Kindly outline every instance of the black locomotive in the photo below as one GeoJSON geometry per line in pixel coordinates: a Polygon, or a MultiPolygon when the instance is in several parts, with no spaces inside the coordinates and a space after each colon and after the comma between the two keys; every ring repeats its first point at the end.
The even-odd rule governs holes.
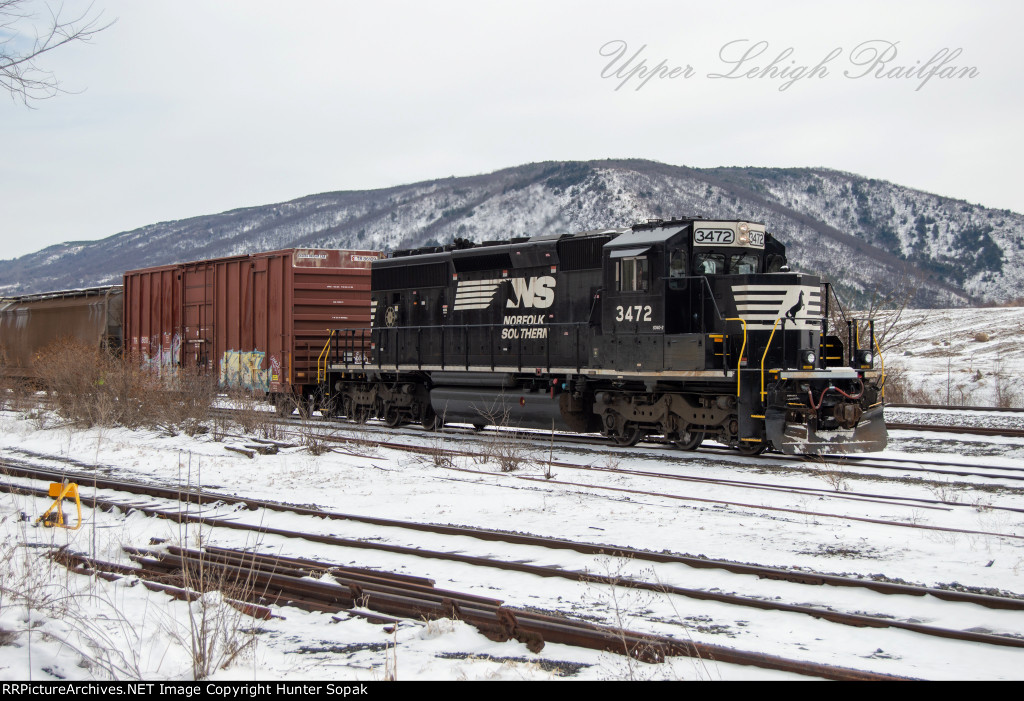
{"type": "Polygon", "coordinates": [[[758,223],[687,218],[645,223],[628,228],[476,244],[460,240],[449,246],[398,252],[371,265],[371,328],[334,333],[319,367],[323,389],[337,413],[359,419],[376,416],[390,424],[451,422],[603,433],[623,445],[633,445],[647,434],[661,435],[684,449],[694,449],[707,437],[751,455],[771,446],[783,452],[808,454],[881,450],[886,444],[881,385],[884,372],[875,369],[875,342],[872,324],[850,321],[836,330],[829,323],[830,287],[815,276],[789,272],[784,247],[758,223]]]}

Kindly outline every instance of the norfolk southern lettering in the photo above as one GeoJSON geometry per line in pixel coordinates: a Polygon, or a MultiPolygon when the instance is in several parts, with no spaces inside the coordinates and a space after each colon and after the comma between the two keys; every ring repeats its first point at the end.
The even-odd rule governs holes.
{"type": "Polygon", "coordinates": [[[528,278],[514,278],[510,281],[512,286],[512,293],[508,298],[506,306],[510,308],[528,307],[537,308],[549,308],[554,300],[554,289],[556,285],[555,278],[550,276],[528,278]]]}
{"type": "Polygon", "coordinates": [[[545,322],[545,316],[540,314],[534,315],[505,315],[504,320],[504,327],[501,334],[501,339],[546,339],[548,335],[548,329],[542,326],[545,322]]]}
{"type": "MultiPolygon", "coordinates": [[[[510,281],[512,288],[506,303],[506,308],[550,308],[554,301],[555,278],[551,276],[542,276],[527,278],[514,278],[510,281]]],[[[540,326],[545,323],[545,314],[530,314],[528,315],[505,315],[501,339],[546,339],[548,335],[548,328],[540,326]]]]}

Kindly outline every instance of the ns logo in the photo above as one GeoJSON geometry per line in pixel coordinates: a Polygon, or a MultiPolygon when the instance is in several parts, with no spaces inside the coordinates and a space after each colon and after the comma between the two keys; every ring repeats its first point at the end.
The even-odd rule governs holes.
{"type": "Polygon", "coordinates": [[[553,304],[556,281],[552,275],[528,278],[510,278],[512,288],[506,303],[507,308],[549,308],[553,304]]]}

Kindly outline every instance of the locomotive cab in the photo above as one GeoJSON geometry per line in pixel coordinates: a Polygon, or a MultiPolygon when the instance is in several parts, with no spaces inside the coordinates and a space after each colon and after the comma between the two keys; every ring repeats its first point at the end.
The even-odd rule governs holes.
{"type": "Polygon", "coordinates": [[[603,393],[605,421],[611,435],[632,437],[619,417],[612,428],[611,416],[630,418],[624,423],[649,432],[662,432],[675,442],[690,443],[696,435],[711,437],[751,454],[770,446],[789,454],[880,450],[886,445],[881,403],[871,356],[873,339],[866,354],[855,341],[847,360],[842,340],[827,333],[827,311],[820,277],[788,271],[784,246],[767,233],[763,224],[731,220],[675,220],[641,225],[605,244],[605,283],[601,335],[595,342],[594,354],[603,367],[616,370],[619,393],[603,393]],[[675,404],[673,409],[654,408],[664,401],[675,404]],[[684,382],[685,392],[672,393],[684,382]]]}

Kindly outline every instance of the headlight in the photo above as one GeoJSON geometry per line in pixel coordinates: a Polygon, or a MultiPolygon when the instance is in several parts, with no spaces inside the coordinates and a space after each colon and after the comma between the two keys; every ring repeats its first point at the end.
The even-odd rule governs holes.
{"type": "Polygon", "coordinates": [[[815,355],[813,351],[808,350],[803,353],[803,360],[804,364],[809,365],[813,365],[815,361],[815,355]]]}
{"type": "Polygon", "coordinates": [[[873,353],[869,350],[864,350],[859,352],[859,361],[861,365],[871,365],[873,362],[873,353]]]}

